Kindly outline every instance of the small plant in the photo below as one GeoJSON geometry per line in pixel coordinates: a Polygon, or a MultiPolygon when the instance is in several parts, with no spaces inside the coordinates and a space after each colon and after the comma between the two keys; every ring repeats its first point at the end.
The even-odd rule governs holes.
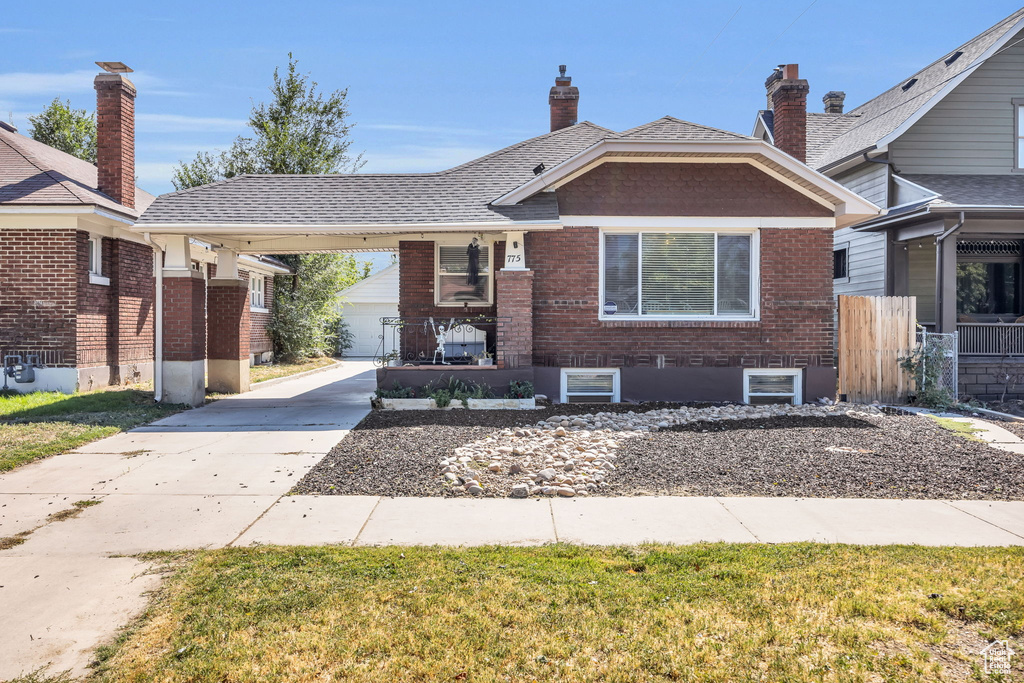
{"type": "Polygon", "coordinates": [[[952,407],[956,402],[950,391],[941,386],[942,368],[945,357],[945,351],[937,345],[929,345],[919,344],[909,355],[898,359],[901,368],[911,374],[916,384],[916,403],[924,407],[935,409],[946,409],[952,407]]]}
{"type": "Polygon", "coordinates": [[[382,366],[387,367],[392,365],[392,363],[397,363],[400,359],[400,353],[396,350],[395,350],[383,355],[381,358],[382,366]]]}
{"type": "Polygon", "coordinates": [[[521,380],[512,380],[509,384],[509,391],[504,397],[508,399],[526,399],[535,397],[534,386],[531,381],[521,380]]]}
{"type": "Polygon", "coordinates": [[[416,391],[411,387],[406,387],[402,385],[396,380],[390,389],[383,389],[379,387],[374,391],[377,398],[399,399],[416,398],[416,391]]]}
{"type": "Polygon", "coordinates": [[[438,408],[445,408],[450,405],[453,397],[451,393],[446,389],[437,389],[431,393],[430,397],[434,399],[435,403],[438,408]]]}
{"type": "Polygon", "coordinates": [[[490,399],[494,397],[494,393],[492,388],[487,384],[482,382],[474,385],[472,390],[468,398],[477,399],[490,399]]]}
{"type": "Polygon", "coordinates": [[[461,402],[464,407],[468,407],[468,400],[471,396],[471,390],[464,382],[458,379],[453,376],[449,376],[446,384],[436,384],[432,383],[424,387],[424,394],[434,399],[439,408],[447,407],[453,400],[461,402]]]}

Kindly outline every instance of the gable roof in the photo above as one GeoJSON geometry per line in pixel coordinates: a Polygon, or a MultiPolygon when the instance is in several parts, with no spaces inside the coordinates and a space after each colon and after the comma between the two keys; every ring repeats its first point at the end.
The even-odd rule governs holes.
{"type": "MultiPolygon", "coordinates": [[[[809,167],[817,169],[821,167],[821,160],[837,137],[851,129],[861,119],[859,114],[829,114],[821,112],[807,112],[806,125],[806,162],[809,167]]],[[[760,123],[767,133],[769,142],[774,142],[774,112],[770,110],[763,110],[758,113],[760,123]]]]}
{"type": "Polygon", "coordinates": [[[1019,174],[1003,175],[972,175],[908,174],[901,177],[934,192],[939,195],[937,202],[958,205],[1001,207],[1024,207],[1024,175],[1019,174]]]}
{"type": "Polygon", "coordinates": [[[823,176],[797,178],[809,169],[781,152],[752,137],[695,124],[667,116],[620,133],[585,122],[530,139],[447,170],[434,173],[394,174],[248,175],[159,196],[139,220],[139,229],[168,233],[187,225],[241,235],[247,228],[259,232],[277,226],[309,234],[335,234],[342,231],[367,235],[449,228],[459,224],[470,229],[497,228],[513,224],[558,227],[559,215],[556,193],[546,191],[554,170],[585,154],[598,154],[606,148],[621,153],[645,155],[649,146],[659,156],[737,156],[737,164],[756,154],[765,157],[767,172],[800,186],[799,191],[815,195],[831,206],[846,203],[875,214],[878,209],[823,176]]]}
{"type": "Polygon", "coordinates": [[[95,165],[11,130],[5,126],[0,126],[0,205],[96,206],[135,218],[149,206],[155,198],[140,188],[136,188],[136,208],[132,209],[121,204],[97,189],[97,169],[95,165]]]}
{"type": "Polygon", "coordinates": [[[976,68],[1001,48],[1024,27],[1024,9],[1021,9],[876,97],[848,112],[821,123],[821,135],[832,138],[816,153],[815,167],[823,169],[875,148],[885,146],[928,111],[976,68]],[[945,60],[958,52],[962,54],[948,65],[945,60]],[[848,117],[856,117],[852,124],[848,121],[848,117]]]}
{"type": "Polygon", "coordinates": [[[397,303],[399,296],[399,263],[393,263],[385,268],[361,280],[338,293],[337,299],[343,303],[397,303]]]}

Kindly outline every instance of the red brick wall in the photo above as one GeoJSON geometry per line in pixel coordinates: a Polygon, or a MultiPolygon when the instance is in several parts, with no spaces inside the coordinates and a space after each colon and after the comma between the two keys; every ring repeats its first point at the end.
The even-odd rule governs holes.
{"type": "Polygon", "coordinates": [[[708,164],[622,163],[615,162],[604,164],[557,190],[559,212],[564,215],[672,216],[740,216],[744,217],[783,216],[832,217],[829,209],[784,185],[748,164],[708,164]]]}
{"type": "Polygon", "coordinates": [[[802,162],[806,162],[806,112],[806,98],[809,91],[809,87],[806,80],[796,79],[783,79],[772,94],[773,106],[773,139],[776,147],[802,162]]]}
{"type": "Polygon", "coordinates": [[[588,366],[601,367],[648,366],[795,367],[833,365],[832,316],[833,309],[831,269],[832,231],[825,229],[764,229],[760,231],[761,273],[761,321],[753,322],[647,321],[599,321],[599,231],[595,228],[567,228],[557,232],[528,233],[526,247],[528,266],[535,271],[533,294],[533,341],[535,366],[588,366]]]}
{"type": "Polygon", "coordinates": [[[164,361],[191,361],[204,359],[206,350],[206,308],[205,283],[203,279],[192,277],[163,277],[163,298],[164,318],[163,323],[164,361]]]}
{"type": "MultiPolygon", "coordinates": [[[[77,355],[78,365],[86,367],[116,364],[116,353],[113,342],[116,338],[116,324],[112,324],[112,312],[116,310],[112,300],[112,287],[108,285],[90,284],[88,254],[89,233],[78,231],[76,240],[77,306],[78,313],[77,342],[77,355]]],[[[114,254],[113,239],[103,239],[101,273],[110,278],[114,254]]],[[[111,285],[115,281],[111,277],[111,285]]]]}
{"type": "MultiPolygon", "coordinates": [[[[253,311],[249,311],[249,338],[250,348],[249,353],[258,355],[267,352],[273,351],[273,341],[268,330],[272,315],[275,286],[275,279],[273,275],[265,275],[264,307],[269,311],[265,313],[253,311]]],[[[239,267],[239,277],[248,283],[250,272],[239,267]]],[[[216,264],[210,263],[209,267],[209,278],[216,277],[216,264]]]]}
{"type": "Polygon", "coordinates": [[[78,286],[77,267],[77,232],[71,229],[5,229],[0,232],[0,353],[45,353],[44,362],[58,363],[63,366],[74,366],[76,362],[76,291],[78,286]]]}
{"type": "Polygon", "coordinates": [[[506,271],[502,270],[497,272],[497,308],[498,322],[496,354],[499,366],[506,369],[532,366],[533,344],[533,319],[532,315],[534,271],[506,271]]]}
{"type": "Polygon", "coordinates": [[[112,295],[116,302],[116,314],[113,319],[117,326],[112,342],[116,342],[117,357],[120,365],[153,361],[155,306],[155,279],[153,275],[153,249],[148,245],[122,240],[109,240],[112,244],[112,263],[110,269],[112,295]]]}
{"type": "Polygon", "coordinates": [[[240,281],[236,284],[213,283],[207,289],[207,305],[209,325],[207,354],[209,359],[248,360],[250,352],[250,297],[248,281],[240,281]]]}

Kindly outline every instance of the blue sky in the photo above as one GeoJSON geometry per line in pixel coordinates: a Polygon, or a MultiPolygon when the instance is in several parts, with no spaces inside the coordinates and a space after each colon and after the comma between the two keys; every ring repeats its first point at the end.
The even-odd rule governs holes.
{"type": "Polygon", "coordinates": [[[123,61],[137,71],[137,172],[141,186],[157,194],[171,190],[170,171],[176,161],[193,157],[196,151],[227,147],[244,126],[252,102],[265,99],[274,67],[285,64],[290,50],[324,90],[347,88],[355,129],[353,149],[365,154],[367,172],[438,171],[548,130],[547,92],[562,62],[581,91],[580,118],[621,130],[667,115],[748,134],[764,98],[763,81],[775,64],[797,62],[811,86],[809,107],[819,110],[821,95],[833,89],[846,91],[848,107],[869,99],[1016,10],[1015,2],[904,2],[807,0],[791,3],[738,1],[706,2],[390,2],[139,2],[116,14],[101,4],[55,1],[43,12],[32,2],[5,7],[0,23],[0,115],[27,131],[26,115],[37,112],[57,95],[92,111],[94,60],[123,61]]]}

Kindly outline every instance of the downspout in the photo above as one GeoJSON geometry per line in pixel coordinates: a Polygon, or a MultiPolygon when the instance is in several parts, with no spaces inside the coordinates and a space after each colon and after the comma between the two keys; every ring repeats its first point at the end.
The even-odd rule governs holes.
{"type": "MultiPolygon", "coordinates": [[[[936,316],[936,332],[944,332],[949,321],[944,320],[942,313],[944,296],[943,291],[946,285],[944,274],[944,262],[942,245],[945,239],[953,235],[964,226],[966,212],[960,211],[958,222],[936,238],[936,296],[935,300],[936,316]]],[[[955,328],[955,319],[953,323],[955,328]]]]}
{"type": "Polygon", "coordinates": [[[143,236],[145,242],[154,249],[154,265],[156,282],[155,303],[154,357],[154,400],[158,403],[162,401],[162,374],[163,352],[163,297],[162,293],[163,273],[163,256],[164,248],[152,240],[149,232],[145,232],[143,236]]]}

